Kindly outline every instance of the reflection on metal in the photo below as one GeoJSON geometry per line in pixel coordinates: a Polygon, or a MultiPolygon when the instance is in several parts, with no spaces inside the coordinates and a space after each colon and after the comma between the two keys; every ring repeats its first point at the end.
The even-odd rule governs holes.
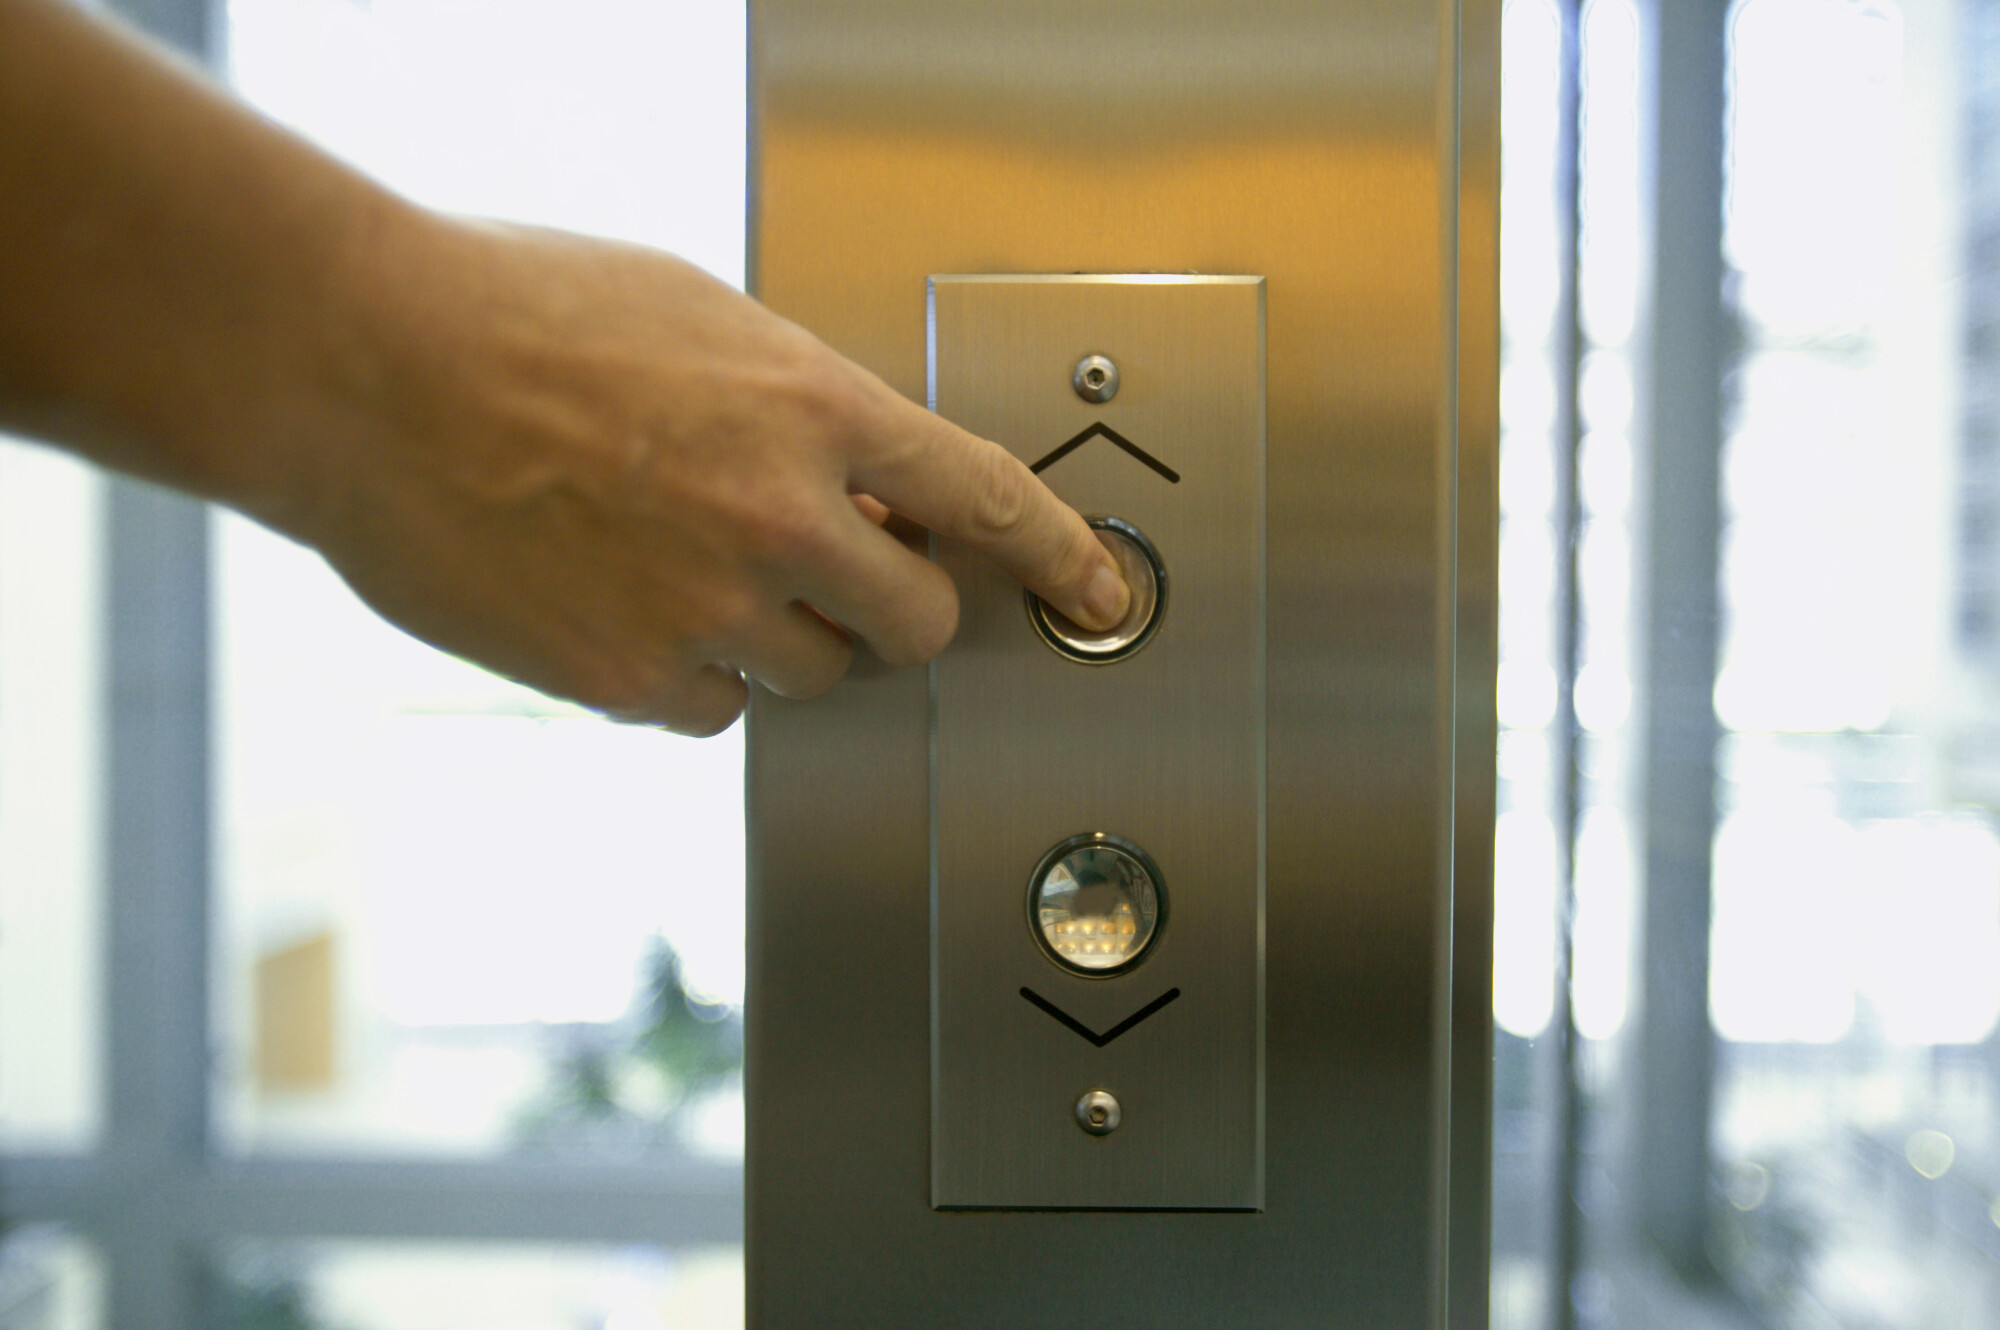
{"type": "MultiPolygon", "coordinates": [[[[760,296],[917,399],[926,390],[924,280],[933,272],[1254,273],[1267,278],[1267,445],[1266,1192],[1264,1213],[936,1212],[930,1201],[930,687],[925,671],[864,666],[826,698],[804,704],[758,695],[750,729],[749,1307],[754,1326],[1107,1324],[1484,1325],[1483,1200],[1490,835],[1496,3],[1114,0],[1091,7],[1083,42],[1076,7],[1031,0],[753,0],[753,281],[760,296]],[[1055,1286],[1018,1277],[1054,1245],[1101,1253],[1088,1279],[1055,1286]],[[1079,123],[1119,151],[1078,154],[1079,123]]],[[[1135,1087],[1093,1072],[1036,1107],[1079,1143],[1116,1149],[1151,1118],[1135,1087]],[[1129,1114],[1117,1134],[1096,1143],[1061,1121],[1082,1087],[1110,1087],[1129,1114]]],[[[1161,993],[1190,878],[1143,827],[1106,823],[1154,851],[1176,895],[1170,938],[1130,981],[1069,981],[1095,993],[1149,976],[1124,1006],[1082,1011],[1037,980],[1023,982],[1094,1030],[1108,1030],[1161,993]]],[[[1157,642],[1124,665],[1085,671],[1036,648],[1048,668],[1108,679],[1142,667],[1187,626],[1183,558],[1143,521],[1175,573],[1175,607],[1157,642]]],[[[1110,354],[1124,374],[1116,409],[1137,389],[1137,366],[1113,347],[1080,344],[1042,371],[1080,412],[1066,377],[1082,353],[1110,354]]],[[[1197,1010],[1195,988],[1102,1050],[1108,1055],[1197,1010]]],[[[1092,1053],[1048,1014],[1010,993],[1022,1016],[1092,1053]]],[[[1097,453],[1118,452],[1100,436],[1044,472],[1051,477],[1097,453]]],[[[1020,886],[1029,863],[1012,869],[1007,924],[1021,938],[1020,886]]],[[[1031,856],[1097,818],[1047,828],[1031,856]]]]}

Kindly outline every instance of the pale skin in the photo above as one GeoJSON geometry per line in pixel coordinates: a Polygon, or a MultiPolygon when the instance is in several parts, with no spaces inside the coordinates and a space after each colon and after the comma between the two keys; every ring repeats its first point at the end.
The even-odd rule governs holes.
{"type": "Polygon", "coordinates": [[[957,598],[948,577],[883,525],[890,512],[981,550],[1072,619],[1100,629],[1117,623],[1129,597],[1114,564],[1079,518],[1007,452],[918,407],[802,329],[678,259],[634,246],[440,216],[405,202],[245,109],[136,38],[59,0],[0,0],[0,428],[43,439],[96,461],[227,504],[316,549],[381,614],[434,645],[610,715],[699,735],[724,729],[744,708],[749,679],[792,698],[817,695],[845,675],[857,641],[894,666],[923,662],[945,648],[957,624],[957,598]]]}

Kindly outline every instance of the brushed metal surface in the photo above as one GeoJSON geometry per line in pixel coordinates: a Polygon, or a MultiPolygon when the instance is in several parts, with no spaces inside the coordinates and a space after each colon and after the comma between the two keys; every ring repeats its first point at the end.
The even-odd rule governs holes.
{"type": "Polygon", "coordinates": [[[1497,2],[1104,0],[1089,7],[1017,0],[752,0],[752,279],[759,296],[921,401],[926,386],[925,276],[939,272],[1258,272],[1268,279],[1266,1194],[1263,1213],[935,1211],[930,1203],[928,673],[866,664],[829,696],[801,705],[759,694],[751,711],[747,1230],[749,1316],[755,1326],[1437,1326],[1447,1315],[1444,1270],[1455,1263],[1455,1322],[1484,1286],[1478,1260],[1483,1172],[1485,993],[1476,983],[1490,953],[1490,778],[1467,780],[1453,839],[1453,768],[1490,773],[1494,138],[1497,2]],[[1477,144],[1457,155],[1463,87],[1477,144]],[[1462,292],[1478,327],[1457,326],[1462,292]]]}
{"type": "Polygon", "coordinates": [[[1455,678],[1456,826],[1452,853],[1454,880],[1450,967],[1452,1018],[1448,1053],[1451,1101],[1444,1245],[1449,1259],[1446,1322],[1451,1330],[1485,1330],[1489,1323],[1493,1117],[1493,839],[1497,778],[1495,770],[1498,583],[1500,57],[1500,5],[1462,6],[1459,15],[1458,154],[1456,361],[1456,502],[1451,524],[1456,542],[1455,678]]]}
{"type": "Polygon", "coordinates": [[[1168,572],[1172,605],[1145,649],[1107,666],[1083,665],[1055,653],[1033,629],[1020,587],[982,555],[941,541],[936,556],[960,590],[960,630],[933,668],[933,1051],[932,1200],[937,1207],[1248,1209],[1262,1206],[1263,510],[1263,280],[1251,276],[935,276],[930,284],[931,398],[936,411],[1034,464],[1055,457],[1039,474],[1073,508],[1123,519],[1147,534],[1168,572]],[[1053,964],[1026,926],[1025,895],[1034,869],[1053,845],[1084,832],[1106,832],[1140,844],[1165,875],[1170,911],[1157,944],[1141,965],[1114,977],[1078,977],[1053,964]],[[1093,1085],[1112,1090],[1124,1107],[1124,1126],[1112,1137],[1092,1138],[1074,1129],[1075,1097],[1093,1085]],[[1120,365],[1120,392],[1104,404],[1082,400],[1069,381],[1078,356],[1095,349],[1120,365]],[[1180,997],[1102,1048],[1022,997],[1024,987],[1101,1034],[1171,989],[1180,997]],[[1102,425],[1178,476],[1172,481],[1101,434],[1061,452],[1102,425]]]}

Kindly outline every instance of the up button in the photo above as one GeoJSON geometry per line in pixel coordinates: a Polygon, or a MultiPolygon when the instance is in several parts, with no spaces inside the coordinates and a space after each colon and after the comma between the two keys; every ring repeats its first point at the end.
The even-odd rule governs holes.
{"type": "Polygon", "coordinates": [[[1028,614],[1036,631],[1051,649],[1075,662],[1097,665],[1113,663],[1136,653],[1153,637],[1165,612],[1167,576],[1156,547],[1136,526],[1116,517],[1096,516],[1086,518],[1100,541],[1117,562],[1131,594],[1127,613],[1119,623],[1104,631],[1092,631],[1077,624],[1031,593],[1027,595],[1028,614]]]}

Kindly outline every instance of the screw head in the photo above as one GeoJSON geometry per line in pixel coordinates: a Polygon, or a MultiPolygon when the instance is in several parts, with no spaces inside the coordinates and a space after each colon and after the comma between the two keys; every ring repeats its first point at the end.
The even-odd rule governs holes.
{"type": "Polygon", "coordinates": [[[1116,1098],[1106,1090],[1088,1090],[1077,1100],[1074,1111],[1078,1124],[1083,1131],[1094,1136],[1107,1136],[1118,1128],[1122,1120],[1122,1110],[1116,1098]]]}
{"type": "Polygon", "coordinates": [[[1116,395],[1119,385],[1119,372],[1115,364],[1104,355],[1090,354],[1079,360],[1072,374],[1072,385],[1077,394],[1086,401],[1100,404],[1108,401],[1116,395]]]}

